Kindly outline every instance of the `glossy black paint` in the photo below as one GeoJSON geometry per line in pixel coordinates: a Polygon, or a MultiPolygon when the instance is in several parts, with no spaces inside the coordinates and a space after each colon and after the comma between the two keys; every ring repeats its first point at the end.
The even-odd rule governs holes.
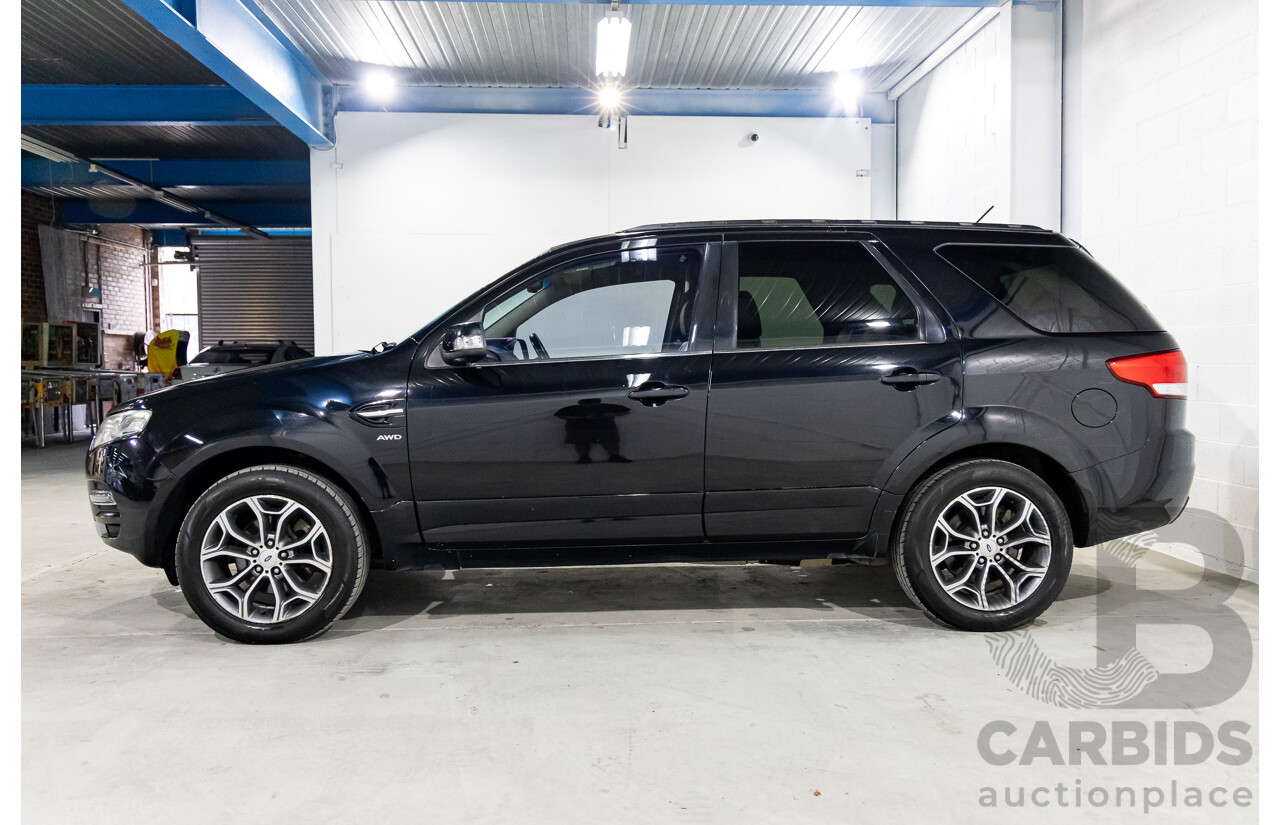
{"type": "MultiPolygon", "coordinates": [[[[693,248],[701,254],[705,270],[695,302],[691,339],[685,352],[596,359],[479,363],[466,367],[450,367],[438,353],[449,326],[427,335],[410,374],[408,401],[410,456],[423,539],[433,547],[576,545],[610,542],[690,542],[702,540],[703,456],[719,246],[706,237],[680,236],[655,240],[655,247],[693,248]]],[[[520,271],[507,282],[574,259],[623,249],[622,240],[571,251],[520,271]]],[[[462,311],[457,318],[477,315],[487,296],[462,311]]]]}
{"type": "MultiPolygon", "coordinates": [[[[709,539],[845,538],[867,532],[878,495],[876,476],[901,443],[919,443],[933,430],[950,424],[960,404],[962,378],[960,341],[947,336],[937,308],[922,299],[919,285],[880,250],[872,235],[827,236],[829,243],[867,243],[921,311],[919,340],[888,343],[776,349],[735,349],[738,242],[724,243],[721,301],[712,369],[714,384],[707,421],[705,528],[709,539]],[[892,383],[905,377],[919,380],[922,373],[939,376],[928,383],[892,383]]],[[[774,231],[752,238],[796,240],[805,236],[774,231]]]]}
{"type": "Polygon", "coordinates": [[[1018,461],[1045,475],[1071,509],[1077,544],[1092,543],[1167,523],[1185,507],[1193,467],[1183,401],[1153,398],[1143,388],[1115,381],[1104,365],[1108,358],[1177,347],[1167,332],[1050,336],[1027,327],[933,251],[941,243],[1072,244],[1058,234],[1027,228],[855,223],[780,223],[675,225],[592,239],[552,250],[471,297],[411,338],[383,352],[313,359],[246,370],[149,394],[131,404],[155,411],[143,435],[92,450],[85,461],[89,487],[111,490],[117,504],[92,507],[103,540],[171,573],[177,529],[191,501],[214,480],[241,467],[274,462],[306,465],[343,486],[358,503],[376,541],[376,557],[385,568],[826,557],[882,562],[903,497],[930,470],[961,457],[982,455],[1018,461]],[[690,344],[683,352],[613,358],[449,366],[439,346],[449,326],[478,321],[487,300],[544,269],[637,243],[699,247],[705,256],[690,344]],[[761,239],[806,239],[865,244],[911,298],[920,315],[918,341],[735,351],[738,243],[761,239]],[[906,384],[881,380],[909,373],[921,376],[906,384]],[[1098,392],[1115,399],[1109,412],[1098,392]]]}

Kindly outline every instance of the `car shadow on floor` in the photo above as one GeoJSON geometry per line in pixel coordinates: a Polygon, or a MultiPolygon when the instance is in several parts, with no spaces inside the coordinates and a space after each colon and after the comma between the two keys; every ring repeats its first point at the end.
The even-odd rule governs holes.
{"type": "MultiPolygon", "coordinates": [[[[843,609],[881,620],[930,624],[900,588],[890,567],[839,566],[709,565],[679,565],[502,569],[416,572],[373,571],[362,596],[343,621],[351,621],[365,628],[387,625],[424,613],[433,617],[673,611],[775,611],[806,608],[823,614],[843,609]]],[[[1109,583],[1089,576],[1072,575],[1059,599],[1092,597],[1109,583]]]]}
{"type": "MultiPolygon", "coordinates": [[[[520,615],[611,614],[658,612],[714,613],[718,611],[748,611],[748,617],[767,618],[766,611],[787,619],[824,618],[842,611],[878,621],[924,626],[934,626],[901,590],[889,566],[832,565],[801,567],[755,564],[689,564],[675,565],[485,569],[446,571],[373,571],[359,600],[334,628],[346,634],[373,631],[424,616],[428,621],[461,617],[490,617],[508,621],[520,615]],[[811,616],[784,611],[811,611],[811,616]]],[[[1072,574],[1058,601],[1093,597],[1111,584],[1082,571],[1072,574]]],[[[181,593],[167,587],[153,594],[156,602],[170,611],[193,616],[181,593]]]]}

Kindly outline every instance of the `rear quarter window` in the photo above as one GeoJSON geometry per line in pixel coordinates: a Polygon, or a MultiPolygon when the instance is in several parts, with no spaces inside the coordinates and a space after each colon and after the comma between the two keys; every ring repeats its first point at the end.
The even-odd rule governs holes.
{"type": "Polygon", "coordinates": [[[1161,326],[1141,302],[1088,254],[1076,247],[951,244],[938,247],[936,252],[963,273],[1025,323],[1038,330],[1049,333],[1108,333],[1162,330],[1161,326]]]}

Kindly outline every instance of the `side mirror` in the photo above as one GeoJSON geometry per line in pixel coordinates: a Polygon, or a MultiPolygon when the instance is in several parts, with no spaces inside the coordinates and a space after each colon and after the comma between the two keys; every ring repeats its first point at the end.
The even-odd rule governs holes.
{"type": "Polygon", "coordinates": [[[447,330],[441,345],[442,358],[445,363],[451,366],[465,366],[484,359],[488,353],[486,337],[483,326],[478,323],[465,323],[452,326],[447,330]]]}

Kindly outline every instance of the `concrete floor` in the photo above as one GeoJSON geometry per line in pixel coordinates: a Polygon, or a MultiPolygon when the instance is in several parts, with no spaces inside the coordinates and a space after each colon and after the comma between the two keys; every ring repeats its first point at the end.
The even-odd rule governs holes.
{"type": "MultiPolygon", "coordinates": [[[[908,604],[887,567],[674,566],[373,574],[358,605],[323,638],[290,647],[254,647],[231,644],[205,629],[162,575],[101,544],[93,531],[80,475],[85,442],[22,452],[23,809],[26,823],[242,822],[439,823],[877,822],[1130,821],[1142,812],[1111,807],[983,809],[978,796],[984,786],[1139,786],[1185,784],[1258,788],[1256,758],[1241,768],[1210,761],[1194,766],[990,766],[978,755],[977,734],[988,721],[1007,719],[1024,732],[1045,719],[1065,742],[1067,721],[1246,721],[1256,753],[1257,676],[1225,704],[1170,710],[1062,710],[1029,697],[1000,672],[983,636],[941,630],[908,604]]],[[[1063,598],[1029,631],[1042,649],[1068,666],[1093,666],[1098,582],[1094,553],[1081,550],[1063,598]]],[[[1209,659],[1204,632],[1182,625],[1140,627],[1140,649],[1161,671],[1196,670],[1209,659]]],[[[1256,822],[1257,808],[1196,809],[1179,805],[1156,814],[1161,822],[1256,822]]],[[[1138,566],[1144,586],[1187,587],[1197,570],[1150,554],[1138,566]]],[[[1257,589],[1244,584],[1228,602],[1244,618],[1257,645],[1257,589]]],[[[1182,615],[1188,601],[1166,593],[1133,606],[1144,615],[1182,615]]],[[[1209,589],[1228,594],[1236,582],[1214,578],[1209,589]]]]}

